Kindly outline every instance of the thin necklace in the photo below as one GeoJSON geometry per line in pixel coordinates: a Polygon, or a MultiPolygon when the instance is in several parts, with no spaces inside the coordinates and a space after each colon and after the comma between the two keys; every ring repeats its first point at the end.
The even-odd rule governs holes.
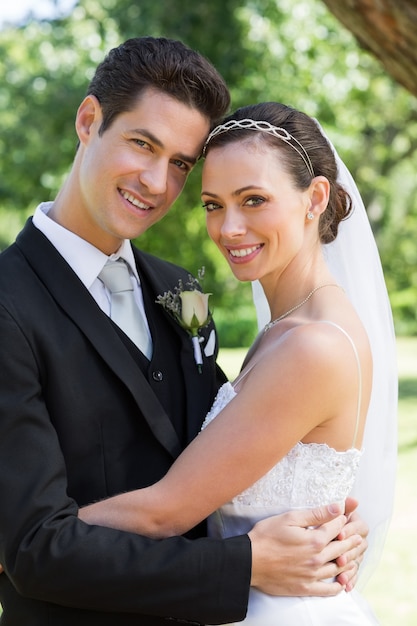
{"type": "Polygon", "coordinates": [[[322,288],[331,286],[341,288],[339,285],[332,283],[328,284],[323,284],[316,287],[299,303],[277,318],[271,321],[265,325],[264,329],[264,333],[274,326],[280,321],[305,304],[313,295],[317,291],[322,288]]]}

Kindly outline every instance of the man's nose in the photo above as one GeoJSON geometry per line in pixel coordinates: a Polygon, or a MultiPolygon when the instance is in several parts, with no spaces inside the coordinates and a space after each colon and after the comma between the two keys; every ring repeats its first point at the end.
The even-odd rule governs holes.
{"type": "Polygon", "coordinates": [[[146,187],[150,194],[156,195],[165,193],[167,188],[168,172],[168,163],[161,159],[159,160],[154,160],[144,171],[143,169],[140,175],[140,183],[146,187]]]}

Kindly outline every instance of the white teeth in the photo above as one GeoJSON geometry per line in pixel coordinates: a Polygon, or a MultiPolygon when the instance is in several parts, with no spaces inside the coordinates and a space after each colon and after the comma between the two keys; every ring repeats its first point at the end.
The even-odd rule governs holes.
{"type": "Polygon", "coordinates": [[[257,250],[259,246],[254,246],[254,247],[243,249],[230,250],[231,257],[232,256],[237,257],[244,257],[250,254],[256,250],[257,250]]]}
{"type": "Polygon", "coordinates": [[[121,190],[121,195],[131,203],[141,209],[148,210],[150,209],[150,206],[144,204],[140,202],[133,196],[126,192],[121,190]]]}

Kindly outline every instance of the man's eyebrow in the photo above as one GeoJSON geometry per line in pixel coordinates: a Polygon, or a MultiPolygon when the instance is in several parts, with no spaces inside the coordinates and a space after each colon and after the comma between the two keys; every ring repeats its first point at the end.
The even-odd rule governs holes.
{"type": "MultiPolygon", "coordinates": [[[[132,130],[132,132],[146,137],[153,143],[159,147],[164,149],[164,144],[151,132],[148,129],[136,128],[132,130]]],[[[198,156],[191,156],[180,153],[176,153],[176,158],[177,158],[191,164],[191,165],[195,165],[198,159],[198,156]]]]}

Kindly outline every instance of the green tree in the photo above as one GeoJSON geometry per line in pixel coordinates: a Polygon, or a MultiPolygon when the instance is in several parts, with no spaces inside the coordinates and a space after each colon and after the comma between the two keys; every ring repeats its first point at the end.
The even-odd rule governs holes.
{"type": "MultiPolygon", "coordinates": [[[[1,81],[0,86],[0,215],[24,216],[39,200],[53,198],[72,161],[76,144],[73,126],[75,113],[95,66],[107,50],[130,36],[151,35],[179,38],[208,57],[222,73],[231,88],[233,107],[262,100],[280,100],[303,110],[319,119],[357,180],[366,204],[382,257],[398,330],[417,333],[416,307],[417,283],[414,243],[417,219],[416,185],[417,107],[416,100],[384,74],[378,62],[359,48],[352,36],[336,20],[320,0],[212,0],[208,2],[136,0],[79,0],[76,10],[64,18],[52,21],[31,21],[23,28],[9,28],[0,32],[1,81]]],[[[249,285],[239,285],[207,238],[200,201],[200,164],[192,174],[184,194],[166,218],[140,239],[143,248],[185,265],[193,271],[206,265],[206,288],[213,293],[213,301],[224,343],[234,335],[237,343],[248,343],[255,332],[249,285]]],[[[6,245],[11,235],[0,229],[0,245],[6,245]]]]}
{"type": "Polygon", "coordinates": [[[44,21],[32,21],[23,27],[15,28],[10,27],[0,32],[1,79],[0,84],[0,161],[1,165],[0,194],[0,205],[3,211],[8,209],[23,212],[31,209],[40,199],[47,200],[54,197],[73,158],[76,146],[76,136],[74,128],[75,111],[84,94],[93,65],[101,58],[108,46],[117,42],[117,34],[101,39],[96,32],[96,24],[89,21],[78,20],[74,17],[52,22],[44,21]]]}

